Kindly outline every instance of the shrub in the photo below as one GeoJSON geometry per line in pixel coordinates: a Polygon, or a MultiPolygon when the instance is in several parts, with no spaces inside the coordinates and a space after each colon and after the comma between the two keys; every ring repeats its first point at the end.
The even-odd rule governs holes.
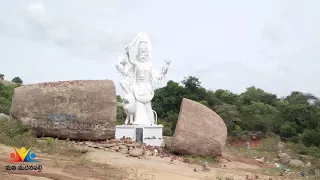
{"type": "Polygon", "coordinates": [[[162,124],[164,126],[163,129],[163,135],[166,136],[172,136],[173,134],[172,128],[172,124],[169,122],[164,121],[159,119],[158,122],[158,124],[162,124]]]}
{"type": "Polygon", "coordinates": [[[287,147],[291,150],[298,154],[307,155],[315,157],[320,158],[320,148],[315,146],[308,147],[304,145],[304,144],[300,142],[301,143],[295,143],[289,142],[288,144],[287,142],[287,147]]]}
{"type": "Polygon", "coordinates": [[[9,119],[0,119],[0,143],[1,143],[12,146],[20,147],[27,146],[31,146],[35,144],[36,143],[36,139],[35,135],[31,131],[27,131],[23,126],[21,123],[18,123],[9,119]]]}

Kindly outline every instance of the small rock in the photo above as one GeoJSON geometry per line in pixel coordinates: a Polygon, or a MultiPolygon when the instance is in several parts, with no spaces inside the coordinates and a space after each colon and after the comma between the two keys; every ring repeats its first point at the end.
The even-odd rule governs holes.
{"type": "Polygon", "coordinates": [[[279,161],[284,164],[290,163],[289,162],[291,158],[287,153],[279,153],[278,158],[279,156],[279,161]]]}
{"type": "Polygon", "coordinates": [[[312,166],[311,165],[311,163],[309,162],[305,165],[308,167],[312,166]]]}
{"type": "Polygon", "coordinates": [[[209,165],[208,167],[208,162],[203,162],[205,163],[201,166],[203,167],[202,171],[205,172],[209,172],[210,170],[209,165]]]}
{"type": "Polygon", "coordinates": [[[289,161],[289,165],[292,166],[297,166],[295,167],[301,166],[305,166],[305,164],[300,160],[296,160],[292,159],[289,161]]]}
{"type": "Polygon", "coordinates": [[[104,144],[101,146],[105,146],[103,147],[108,148],[116,146],[116,144],[104,144]]]}
{"type": "Polygon", "coordinates": [[[136,144],[134,143],[130,144],[126,144],[127,147],[136,147],[136,144]]]}
{"type": "Polygon", "coordinates": [[[197,169],[195,167],[194,172],[197,172],[197,169]]]}
{"type": "Polygon", "coordinates": [[[186,158],[182,161],[186,163],[191,163],[191,160],[186,158]]]}
{"type": "Polygon", "coordinates": [[[114,149],[106,149],[110,152],[118,152],[114,149]]]}
{"type": "Polygon", "coordinates": [[[119,149],[127,149],[129,148],[125,145],[121,145],[120,144],[119,149]]]}
{"type": "Polygon", "coordinates": [[[263,158],[256,159],[254,159],[260,163],[264,163],[264,156],[263,158]]]}
{"type": "Polygon", "coordinates": [[[121,149],[118,151],[124,154],[128,154],[128,149],[121,149]]]}
{"type": "Polygon", "coordinates": [[[129,153],[130,156],[137,157],[142,156],[143,152],[143,149],[139,148],[133,148],[135,149],[131,149],[130,148],[129,153]]]}

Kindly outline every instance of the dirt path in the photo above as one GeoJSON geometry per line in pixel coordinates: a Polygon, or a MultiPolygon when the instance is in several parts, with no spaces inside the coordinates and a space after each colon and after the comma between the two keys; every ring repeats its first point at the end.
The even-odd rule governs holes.
{"type": "Polygon", "coordinates": [[[202,167],[198,165],[185,163],[177,160],[170,163],[171,158],[162,158],[155,156],[140,159],[132,157],[128,157],[127,155],[115,152],[108,152],[98,149],[90,148],[86,154],[78,160],[75,160],[68,157],[54,156],[38,153],[37,155],[41,161],[43,168],[42,172],[21,171],[11,171],[5,170],[5,166],[12,163],[5,162],[8,160],[10,153],[14,150],[10,147],[0,145],[0,166],[2,166],[0,173],[1,179],[16,180],[46,180],[50,179],[65,180],[112,180],[114,179],[121,180],[125,179],[140,180],[150,179],[155,180],[191,180],[204,179],[202,180],[224,179],[229,178],[229,180],[246,179],[246,176],[254,177],[258,175],[259,179],[264,179],[268,180],[271,178],[274,180],[281,179],[285,179],[284,177],[270,177],[259,174],[261,171],[261,167],[243,162],[231,161],[227,161],[220,163],[217,167],[211,168],[209,172],[202,172],[202,167]],[[87,161],[89,158],[93,162],[87,161]],[[193,172],[196,168],[197,172],[193,172]]]}

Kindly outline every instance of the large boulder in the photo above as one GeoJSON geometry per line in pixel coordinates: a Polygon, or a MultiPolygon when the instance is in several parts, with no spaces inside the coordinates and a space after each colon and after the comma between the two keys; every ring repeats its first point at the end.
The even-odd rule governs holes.
{"type": "Polygon", "coordinates": [[[226,125],[221,117],[213,111],[207,107],[197,102],[184,98],[182,102],[180,110],[179,117],[173,137],[172,141],[171,150],[172,152],[185,155],[194,155],[211,156],[215,157],[221,155],[225,145],[227,137],[227,129],[226,125]]]}
{"type": "Polygon", "coordinates": [[[44,136],[84,140],[102,140],[114,138],[115,134],[116,116],[116,96],[114,83],[110,80],[88,80],[84,81],[69,81],[46,83],[24,86],[16,88],[14,91],[13,99],[11,107],[11,116],[13,120],[22,122],[23,125],[28,129],[32,129],[39,136],[44,136]]]}

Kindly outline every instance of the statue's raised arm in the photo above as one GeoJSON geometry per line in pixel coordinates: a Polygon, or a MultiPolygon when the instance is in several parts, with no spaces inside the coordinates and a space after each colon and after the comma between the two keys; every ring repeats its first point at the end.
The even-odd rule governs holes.
{"type": "Polygon", "coordinates": [[[130,53],[132,46],[134,46],[139,38],[141,34],[140,32],[134,39],[125,49],[128,60],[132,65],[136,65],[137,62],[136,62],[135,58],[130,58],[130,53]]]}
{"type": "Polygon", "coordinates": [[[163,65],[163,66],[160,73],[154,70],[153,72],[153,76],[157,79],[156,80],[160,81],[164,78],[168,71],[168,69],[171,63],[171,61],[165,59],[164,62],[165,60],[165,65],[163,65]]]}

